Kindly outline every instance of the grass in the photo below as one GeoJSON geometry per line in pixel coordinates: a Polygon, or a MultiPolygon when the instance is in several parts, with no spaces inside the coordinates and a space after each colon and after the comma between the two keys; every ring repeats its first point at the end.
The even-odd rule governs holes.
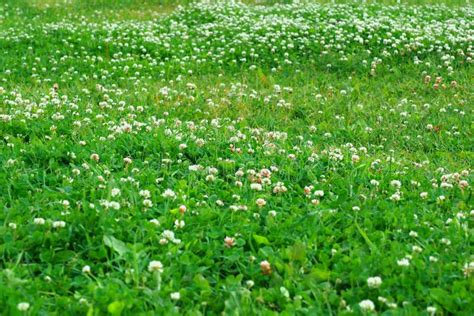
{"type": "Polygon", "coordinates": [[[5,1],[0,4],[0,241],[0,307],[3,315],[85,314],[90,315],[180,314],[283,315],[303,314],[472,315],[474,282],[472,177],[474,156],[473,133],[473,7],[464,1],[422,2],[332,3],[327,1],[290,4],[274,1],[206,4],[171,1],[5,1]]]}

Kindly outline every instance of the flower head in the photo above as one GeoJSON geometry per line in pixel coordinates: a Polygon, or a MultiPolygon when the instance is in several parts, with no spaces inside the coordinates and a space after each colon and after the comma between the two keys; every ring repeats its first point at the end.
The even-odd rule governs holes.
{"type": "Polygon", "coordinates": [[[268,275],[272,273],[272,271],[270,263],[266,260],[260,262],[260,266],[261,270],[264,275],[268,275]]]}
{"type": "Polygon", "coordinates": [[[377,277],[370,277],[367,279],[367,283],[370,288],[379,288],[382,283],[382,279],[380,277],[376,276],[377,277]]]}
{"type": "Polygon", "coordinates": [[[30,304],[26,302],[22,302],[17,305],[17,309],[20,311],[27,311],[29,309],[30,305],[30,304]]]}
{"type": "Polygon", "coordinates": [[[374,311],[375,307],[374,303],[371,300],[367,299],[368,300],[364,300],[359,303],[359,307],[364,311],[374,311]]]}
{"type": "Polygon", "coordinates": [[[225,237],[224,241],[224,245],[229,248],[233,247],[235,244],[235,239],[231,237],[225,237]]]}
{"type": "Polygon", "coordinates": [[[159,261],[151,261],[148,266],[148,271],[153,272],[157,272],[162,273],[164,271],[163,266],[163,264],[159,261]]]}

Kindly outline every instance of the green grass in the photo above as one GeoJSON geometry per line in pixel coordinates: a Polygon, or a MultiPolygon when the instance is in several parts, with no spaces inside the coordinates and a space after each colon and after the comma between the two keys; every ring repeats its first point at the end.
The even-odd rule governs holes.
{"type": "Polygon", "coordinates": [[[473,202],[474,132],[472,47],[474,8],[465,1],[385,1],[341,4],[324,1],[289,4],[284,1],[202,4],[185,1],[2,1],[0,7],[0,312],[6,315],[100,315],[175,314],[198,315],[307,315],[366,314],[403,315],[471,315],[474,311],[473,202]]]}

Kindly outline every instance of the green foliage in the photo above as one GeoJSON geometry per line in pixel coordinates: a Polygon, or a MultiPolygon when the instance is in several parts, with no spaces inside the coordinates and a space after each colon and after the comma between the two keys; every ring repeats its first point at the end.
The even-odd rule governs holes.
{"type": "Polygon", "coordinates": [[[469,315],[474,313],[473,180],[473,48],[474,10],[466,1],[365,1],[260,1],[195,3],[190,1],[140,0],[104,1],[9,0],[0,2],[0,306],[2,315],[179,315],[340,315],[380,313],[386,315],[469,315]]]}

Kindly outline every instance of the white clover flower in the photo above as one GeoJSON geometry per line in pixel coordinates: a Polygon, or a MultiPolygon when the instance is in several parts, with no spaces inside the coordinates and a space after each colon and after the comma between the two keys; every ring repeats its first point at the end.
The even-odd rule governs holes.
{"type": "Polygon", "coordinates": [[[203,147],[205,144],[206,143],[204,139],[200,138],[199,138],[195,140],[195,144],[199,147],[203,147]]]}
{"type": "Polygon", "coordinates": [[[148,271],[151,272],[157,272],[162,273],[164,270],[163,264],[159,261],[151,261],[148,266],[148,271]]]}
{"type": "Polygon", "coordinates": [[[35,223],[33,224],[40,225],[44,225],[46,221],[45,220],[44,218],[35,218],[33,222],[35,223]]]}
{"type": "Polygon", "coordinates": [[[380,182],[374,179],[373,178],[370,182],[371,185],[375,186],[379,186],[380,183],[378,183],[380,182]]]}
{"type": "Polygon", "coordinates": [[[436,314],[437,309],[435,307],[431,306],[430,306],[426,308],[427,313],[428,313],[432,316],[436,314]]]}
{"type": "Polygon", "coordinates": [[[238,170],[235,174],[236,177],[240,177],[244,176],[244,172],[242,170],[238,170]]]}
{"type": "Polygon", "coordinates": [[[176,300],[180,300],[181,296],[179,292],[174,292],[170,294],[170,298],[173,300],[178,301],[176,300]]]}
{"type": "Polygon", "coordinates": [[[373,311],[375,310],[375,306],[373,302],[371,300],[367,299],[368,300],[364,300],[359,303],[359,307],[364,311],[373,311]]]}
{"type": "Polygon", "coordinates": [[[22,312],[26,311],[30,308],[30,304],[26,302],[22,302],[18,304],[17,305],[17,309],[22,312]]]}
{"type": "Polygon", "coordinates": [[[231,237],[227,236],[224,239],[224,245],[228,248],[230,248],[234,246],[235,244],[235,239],[231,237]]]}
{"type": "Polygon", "coordinates": [[[257,206],[262,207],[266,205],[268,203],[262,198],[260,198],[256,200],[256,202],[257,206]]]}
{"type": "Polygon", "coordinates": [[[160,224],[159,220],[155,219],[150,219],[152,220],[148,221],[156,226],[160,226],[160,224]]]}
{"type": "Polygon", "coordinates": [[[176,229],[180,229],[185,227],[185,224],[184,220],[175,220],[174,224],[176,229]]]}
{"type": "Polygon", "coordinates": [[[162,195],[165,198],[169,198],[173,199],[176,198],[176,194],[173,190],[169,189],[166,189],[162,195]]]}
{"type": "Polygon", "coordinates": [[[121,195],[121,190],[118,188],[113,188],[111,191],[111,195],[112,197],[116,197],[121,195]]]}
{"type": "Polygon", "coordinates": [[[285,297],[286,299],[290,298],[290,294],[288,290],[284,287],[282,287],[284,286],[280,287],[280,292],[284,298],[285,297]]]}
{"type": "Polygon", "coordinates": [[[401,183],[399,180],[392,180],[390,183],[390,185],[396,188],[400,188],[402,184],[401,183]]]}
{"type": "Polygon", "coordinates": [[[262,189],[262,185],[258,183],[251,183],[250,188],[253,190],[257,191],[261,191],[262,189]]]}
{"type": "Polygon", "coordinates": [[[8,159],[7,162],[8,167],[9,166],[13,166],[17,161],[18,160],[12,159],[8,159]]]}
{"type": "Polygon", "coordinates": [[[442,243],[448,246],[452,243],[451,242],[450,240],[446,238],[442,238],[441,240],[441,244],[442,243]]]}
{"type": "Polygon", "coordinates": [[[323,197],[324,195],[324,191],[322,190],[318,190],[314,191],[314,196],[319,197],[323,197]]]}
{"type": "Polygon", "coordinates": [[[216,175],[217,175],[219,171],[218,170],[217,168],[212,167],[208,168],[208,170],[209,174],[216,175]]]}
{"type": "Polygon", "coordinates": [[[469,277],[474,271],[474,261],[470,261],[472,262],[466,263],[463,267],[463,272],[465,277],[469,277]]]}
{"type": "Polygon", "coordinates": [[[460,180],[458,186],[459,184],[459,188],[464,189],[468,187],[469,187],[469,185],[468,181],[464,180],[460,180]]]}
{"type": "Polygon", "coordinates": [[[148,190],[140,190],[139,193],[140,196],[147,199],[151,197],[150,191],[148,190]]]}
{"type": "Polygon", "coordinates": [[[195,172],[203,169],[203,166],[199,165],[192,165],[188,167],[189,171],[193,171],[195,172]]]}
{"type": "Polygon", "coordinates": [[[181,243],[181,239],[176,239],[176,238],[172,240],[172,243],[176,244],[180,244],[181,243]]]}
{"type": "Polygon", "coordinates": [[[390,196],[390,199],[393,201],[400,201],[401,197],[400,193],[398,192],[396,192],[390,196]]]}
{"type": "Polygon", "coordinates": [[[112,201],[107,203],[108,208],[113,208],[111,209],[119,210],[121,207],[120,203],[119,203],[115,201],[112,201]]]}
{"type": "Polygon", "coordinates": [[[142,203],[144,207],[149,208],[153,207],[153,205],[152,201],[148,199],[144,199],[142,203]]]}
{"type": "Polygon", "coordinates": [[[52,227],[55,228],[64,228],[66,225],[67,224],[63,221],[55,221],[52,223],[52,227]]]}
{"type": "Polygon", "coordinates": [[[395,303],[391,302],[392,303],[387,303],[387,307],[393,309],[395,309],[399,306],[395,303]]]}
{"type": "Polygon", "coordinates": [[[162,237],[165,238],[167,240],[171,241],[175,240],[175,235],[173,231],[169,230],[165,230],[164,232],[163,230],[162,237]]]}
{"type": "Polygon", "coordinates": [[[89,265],[85,265],[82,269],[82,272],[86,274],[89,273],[91,273],[91,267],[89,265]]]}
{"type": "Polygon", "coordinates": [[[367,283],[370,288],[378,288],[380,287],[382,283],[382,279],[380,277],[376,276],[377,277],[370,277],[367,279],[367,283]]]}
{"type": "Polygon", "coordinates": [[[453,188],[453,185],[450,183],[446,182],[442,182],[440,185],[441,188],[453,188]]]}
{"type": "Polygon", "coordinates": [[[397,259],[397,264],[400,266],[407,267],[411,264],[410,263],[409,259],[405,258],[402,259],[398,260],[397,259]]]}

